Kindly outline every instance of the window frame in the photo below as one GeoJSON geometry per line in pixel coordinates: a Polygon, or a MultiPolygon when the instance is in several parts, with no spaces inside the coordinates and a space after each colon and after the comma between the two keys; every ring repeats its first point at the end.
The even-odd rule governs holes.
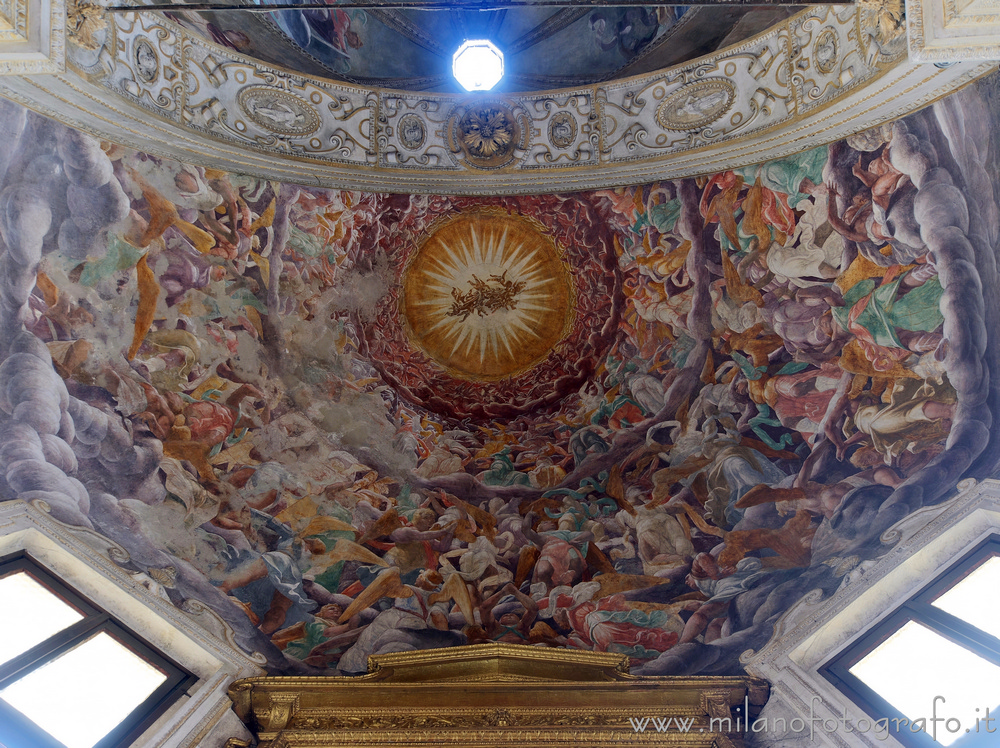
{"type": "MultiPolygon", "coordinates": [[[[167,676],[166,680],[96,744],[93,748],[112,748],[132,743],[198,681],[198,677],[154,647],[112,615],[55,576],[23,550],[0,558],[0,579],[18,573],[25,573],[84,617],[0,666],[0,690],[56,659],[70,650],[101,633],[105,633],[167,676]]],[[[18,741],[24,741],[25,747],[66,748],[63,744],[43,730],[0,697],[0,721],[11,734],[2,736],[9,743],[8,748],[18,748],[18,741]]]]}
{"type": "MultiPolygon", "coordinates": [[[[1000,534],[992,534],[981,541],[941,571],[937,576],[900,604],[885,617],[819,668],[819,673],[873,719],[908,719],[900,711],[851,672],[850,668],[862,660],[910,621],[923,625],[933,632],[1000,667],[1000,639],[933,605],[933,601],[957,585],[991,557],[1000,557],[1000,534]]],[[[916,748],[940,748],[940,744],[927,733],[898,730],[892,734],[902,744],[916,748]]],[[[954,745],[964,748],[980,745],[970,734],[960,737],[954,745]]]]}

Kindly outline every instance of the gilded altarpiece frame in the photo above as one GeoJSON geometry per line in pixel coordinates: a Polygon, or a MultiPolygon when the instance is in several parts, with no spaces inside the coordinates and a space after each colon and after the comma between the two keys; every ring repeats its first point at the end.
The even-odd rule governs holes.
{"type": "MultiPolygon", "coordinates": [[[[353,677],[260,677],[236,681],[229,690],[237,714],[258,737],[260,748],[375,746],[418,748],[437,746],[528,748],[619,746],[683,746],[687,748],[736,748],[744,745],[748,715],[751,723],[769,696],[766,681],[749,677],[637,677],[629,675],[627,656],[497,643],[371,656],[368,675],[353,677]]],[[[231,740],[226,748],[246,746],[247,742],[231,740]]]]}

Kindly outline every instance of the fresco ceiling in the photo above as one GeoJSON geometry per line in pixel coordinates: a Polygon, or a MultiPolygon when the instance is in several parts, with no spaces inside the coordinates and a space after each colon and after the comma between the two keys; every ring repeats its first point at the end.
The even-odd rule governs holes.
{"type": "Polygon", "coordinates": [[[997,459],[997,318],[996,79],[992,77],[907,118],[786,159],[697,178],[563,195],[460,197],[349,192],[286,184],[164,160],[82,134],[7,102],[0,109],[0,493],[42,504],[61,522],[93,529],[127,549],[125,564],[159,595],[180,607],[206,605],[232,625],[241,648],[265,655],[271,673],[358,673],[372,653],[497,641],[626,653],[638,674],[734,673],[745,650],[764,645],[782,613],[811,589],[831,594],[858,565],[884,551],[879,535],[901,517],[946,498],[961,478],[992,475],[997,459]]]}
{"type": "Polygon", "coordinates": [[[333,3],[330,8],[275,11],[271,13],[171,12],[166,16],[210,40],[247,55],[303,73],[374,86],[417,91],[463,92],[451,75],[451,57],[462,41],[472,38],[491,38],[505,53],[505,77],[495,91],[529,91],[578,86],[627,75],[639,74],[673,65],[741,41],[790,16],[797,8],[682,7],[544,8],[526,6],[494,11],[432,11],[367,8],[337,9],[333,3]]]}

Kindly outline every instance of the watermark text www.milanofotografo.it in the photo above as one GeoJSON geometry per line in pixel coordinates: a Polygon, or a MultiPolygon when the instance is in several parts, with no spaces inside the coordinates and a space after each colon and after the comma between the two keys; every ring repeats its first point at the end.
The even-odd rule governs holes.
{"type": "MultiPolygon", "coordinates": [[[[629,722],[636,733],[653,732],[738,732],[786,734],[790,732],[815,738],[817,733],[869,733],[879,740],[885,740],[890,734],[926,732],[935,741],[939,736],[973,733],[982,734],[999,732],[998,717],[991,715],[990,708],[976,709],[972,724],[963,724],[959,718],[939,713],[939,706],[947,703],[944,696],[934,696],[929,717],[906,718],[902,717],[883,717],[875,719],[864,716],[853,718],[846,709],[840,717],[834,718],[816,714],[816,706],[822,699],[814,696],[810,704],[808,716],[797,716],[790,719],[783,717],[761,717],[752,720],[742,716],[718,718],[710,718],[708,727],[694,728],[695,717],[629,717],[629,722]]],[[[742,715],[749,714],[749,700],[744,703],[742,715]]]]}

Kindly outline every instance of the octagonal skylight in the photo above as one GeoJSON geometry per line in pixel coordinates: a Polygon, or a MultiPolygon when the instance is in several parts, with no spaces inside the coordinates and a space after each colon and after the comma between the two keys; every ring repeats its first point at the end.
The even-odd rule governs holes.
{"type": "Polygon", "coordinates": [[[504,68],[503,53],[489,40],[466,40],[453,55],[453,74],[460,84],[468,91],[483,91],[492,89],[503,77],[504,68]]]}

